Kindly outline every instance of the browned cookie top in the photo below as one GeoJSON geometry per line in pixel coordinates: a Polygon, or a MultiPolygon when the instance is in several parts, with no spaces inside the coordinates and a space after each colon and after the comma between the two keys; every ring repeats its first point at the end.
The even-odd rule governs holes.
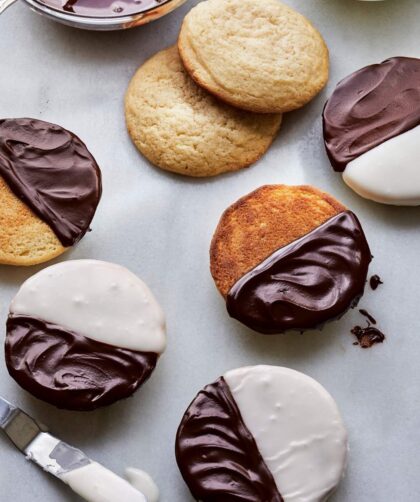
{"type": "Polygon", "coordinates": [[[371,254],[359,221],[355,215],[330,196],[312,187],[274,185],[263,187],[242,198],[224,213],[214,236],[211,248],[211,272],[220,291],[226,299],[229,314],[248,326],[263,333],[278,333],[290,329],[303,330],[319,327],[327,321],[341,316],[347,309],[355,304],[363,292],[371,254]]]}

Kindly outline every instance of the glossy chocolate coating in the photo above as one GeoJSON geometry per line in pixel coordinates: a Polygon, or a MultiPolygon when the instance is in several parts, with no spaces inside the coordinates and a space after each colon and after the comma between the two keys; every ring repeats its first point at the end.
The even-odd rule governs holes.
{"type": "Polygon", "coordinates": [[[327,153],[334,170],[342,172],[348,163],[368,151],[389,139],[420,125],[420,59],[403,57],[396,57],[379,64],[368,66],[350,75],[339,83],[325,106],[323,114],[323,121],[324,139],[327,153]]]}
{"type": "Polygon", "coordinates": [[[35,119],[0,119],[0,175],[6,182],[15,195],[31,208],[33,212],[50,226],[64,247],[72,246],[80,240],[89,228],[101,195],[101,174],[95,160],[80,139],[70,132],[59,126],[35,119]]]}
{"type": "Polygon", "coordinates": [[[69,0],[65,1],[55,0],[38,0],[42,3],[57,10],[59,10],[77,15],[84,16],[105,18],[132,15],[152,9],[167,2],[169,0],[69,0]]]}
{"type": "Polygon", "coordinates": [[[143,383],[149,378],[157,362],[158,354],[138,352],[105,344],[68,331],[59,326],[24,316],[9,316],[7,323],[7,332],[5,348],[6,365],[11,376],[26,390],[38,398],[60,408],[83,411],[92,410],[130,396],[143,383]]]}
{"type": "Polygon", "coordinates": [[[279,333],[289,329],[301,331],[322,326],[327,321],[340,317],[349,307],[354,306],[363,293],[371,256],[368,244],[358,219],[351,211],[345,211],[333,217],[301,238],[276,251],[259,265],[242,277],[229,291],[227,299],[227,308],[230,315],[249,327],[262,333],[271,334],[279,333]]]}
{"type": "Polygon", "coordinates": [[[254,439],[243,422],[240,412],[223,377],[207,386],[198,394],[187,410],[178,429],[176,441],[176,459],[181,472],[195,499],[204,502],[282,502],[282,498],[278,491],[272,475],[260,454],[254,439]]]}

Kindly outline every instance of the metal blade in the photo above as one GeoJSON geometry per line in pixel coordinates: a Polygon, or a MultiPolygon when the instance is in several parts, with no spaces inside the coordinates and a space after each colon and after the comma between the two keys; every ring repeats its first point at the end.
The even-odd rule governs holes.
{"type": "Polygon", "coordinates": [[[45,432],[45,427],[41,427],[35,420],[18,408],[14,406],[4,399],[0,397],[0,427],[14,444],[20,450],[31,460],[50,473],[56,476],[77,468],[85,466],[91,462],[89,458],[79,450],[70,446],[45,432]]]}
{"type": "Polygon", "coordinates": [[[42,431],[41,427],[30,416],[23,412],[18,408],[12,405],[7,401],[0,397],[0,427],[19,450],[24,452],[26,448],[42,431]]]}

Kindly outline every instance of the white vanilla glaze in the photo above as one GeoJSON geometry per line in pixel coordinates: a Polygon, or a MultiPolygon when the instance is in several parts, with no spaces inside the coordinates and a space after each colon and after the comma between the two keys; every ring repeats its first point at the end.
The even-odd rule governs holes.
{"type": "Polygon", "coordinates": [[[363,197],[378,202],[393,205],[400,205],[413,206],[420,205],[420,160],[418,151],[420,143],[420,126],[417,127],[388,140],[348,163],[343,174],[343,179],[347,185],[363,197]]]}
{"type": "Polygon", "coordinates": [[[144,494],[148,502],[159,502],[159,490],[157,486],[151,476],[146,472],[142,470],[134,468],[127,468],[125,472],[126,477],[132,486],[144,494]]]}
{"type": "Polygon", "coordinates": [[[88,502],[149,502],[144,495],[128,482],[115,474],[98,463],[93,462],[89,464],[61,475],[60,479],[64,482],[69,485],[72,490],[83,498],[88,502]]]}
{"type": "Polygon", "coordinates": [[[76,260],[64,262],[45,268],[24,282],[11,304],[10,314],[29,316],[58,325],[70,331],[107,344],[137,351],[162,353],[166,347],[165,320],[162,310],[146,284],[124,267],[106,262],[94,260],[76,260]]]}
{"type": "Polygon", "coordinates": [[[311,378],[301,373],[287,368],[272,366],[255,366],[236,369],[225,373],[224,378],[237,404],[243,420],[255,440],[261,455],[272,474],[278,489],[285,502],[317,502],[325,500],[335,488],[342,477],[345,468],[347,449],[347,433],[338,409],[333,399],[321,385],[311,378]]]}

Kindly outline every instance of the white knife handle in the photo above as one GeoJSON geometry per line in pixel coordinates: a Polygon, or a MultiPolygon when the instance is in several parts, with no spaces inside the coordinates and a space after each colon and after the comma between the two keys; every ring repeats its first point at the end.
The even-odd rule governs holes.
{"type": "Polygon", "coordinates": [[[92,462],[89,464],[66,473],[60,476],[63,481],[70,486],[73,491],[89,502],[147,502],[146,497],[128,482],[100,464],[96,462],[92,462]]]}

